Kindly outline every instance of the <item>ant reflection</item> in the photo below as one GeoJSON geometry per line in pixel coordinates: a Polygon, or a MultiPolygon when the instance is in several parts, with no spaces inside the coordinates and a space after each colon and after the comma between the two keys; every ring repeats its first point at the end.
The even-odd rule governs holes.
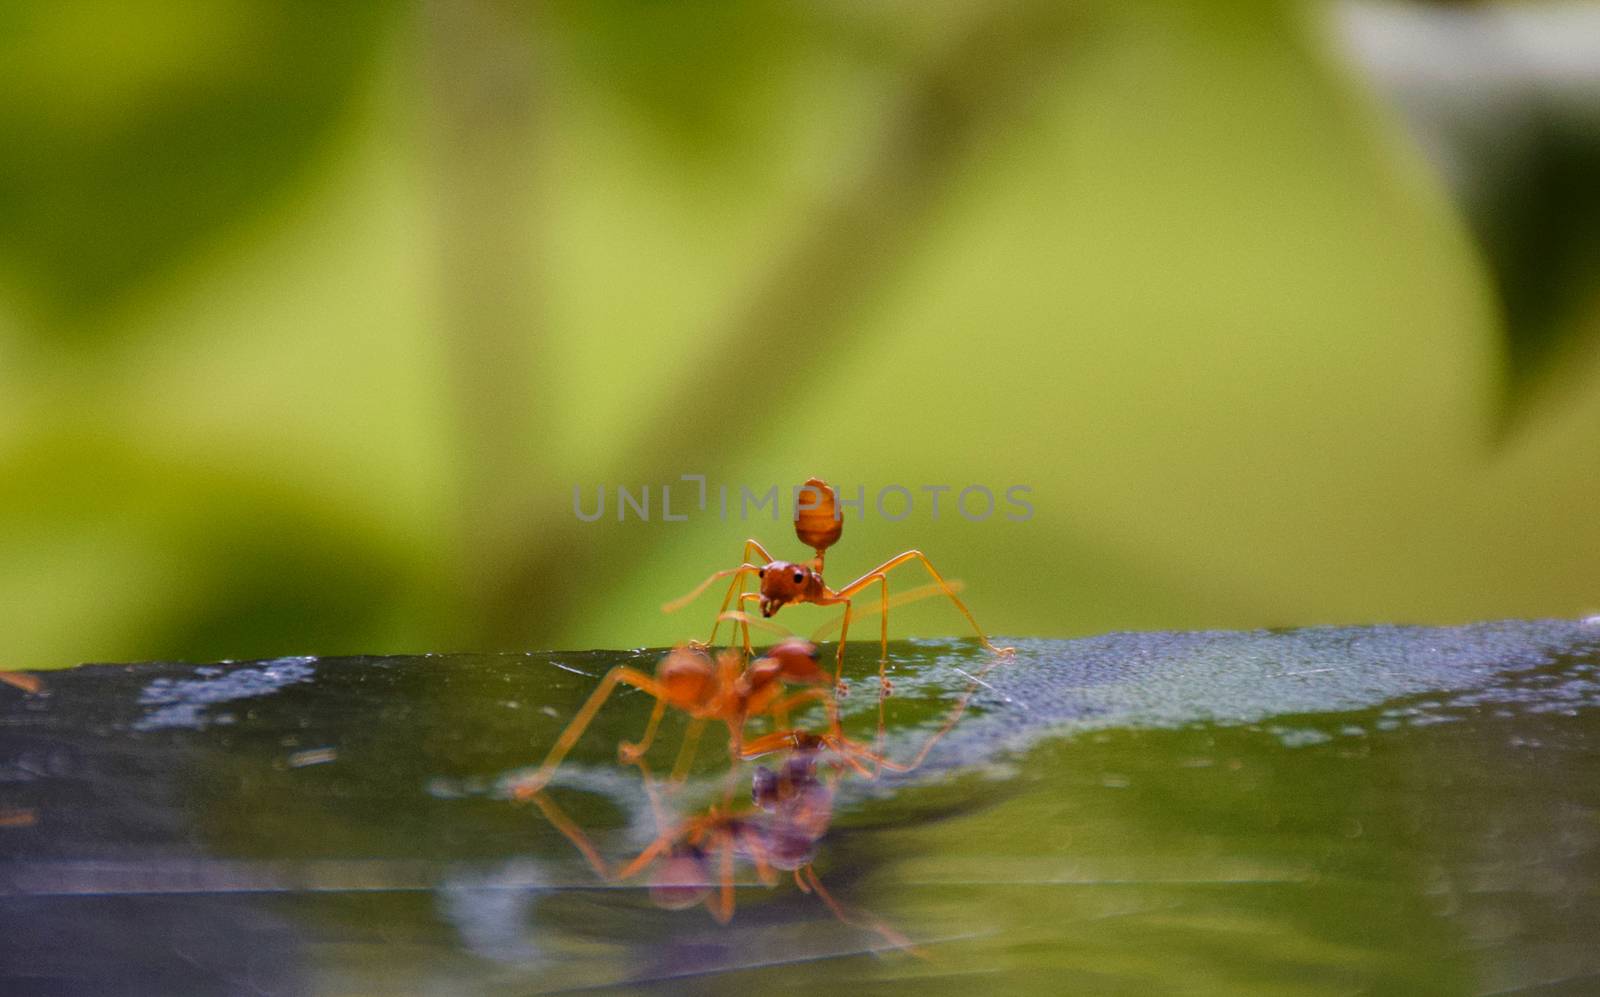
{"type": "Polygon", "coordinates": [[[842,923],[876,932],[898,950],[917,951],[910,940],[876,918],[843,905],[824,885],[813,866],[820,841],[831,825],[836,781],[852,767],[826,746],[823,737],[802,738],[774,767],[758,766],[753,773],[749,804],[715,803],[695,816],[663,822],[657,837],[631,860],[612,871],[590,839],[542,791],[531,798],[568,838],[603,879],[620,882],[645,877],[653,904],[665,910],[683,910],[703,905],[720,925],[731,921],[735,908],[735,874],[740,863],[748,863],[764,886],[777,887],[781,873],[789,873],[801,892],[817,896],[842,923]]]}
{"type": "Polygon", "coordinates": [[[913,948],[906,938],[873,917],[846,908],[824,886],[812,863],[833,819],[836,784],[850,774],[872,780],[884,769],[906,773],[916,768],[962,716],[987,670],[983,668],[908,762],[893,761],[842,733],[833,686],[818,664],[815,645],[790,637],[751,661],[732,648],[713,657],[701,648],[680,647],[665,654],[653,677],[621,666],[609,672],[570,722],[537,770],[509,782],[510,797],[533,804],[573,845],[602,880],[617,882],[646,877],[654,904],[673,911],[703,905],[717,922],[726,923],[734,916],[736,867],[746,863],[769,888],[788,872],[800,891],[817,896],[842,922],[876,932],[896,948],[913,948]],[[588,835],[546,792],[563,762],[619,682],[650,694],[656,702],[640,741],[617,743],[618,760],[638,768],[656,827],[656,837],[633,858],[614,867],[588,835]],[[730,765],[719,802],[686,812],[677,803],[687,792],[687,776],[704,722],[718,719],[727,729],[730,765]],[[660,782],[646,758],[667,709],[682,711],[690,721],[669,780],[660,782]],[[735,804],[736,780],[744,760],[777,758],[753,769],[749,804],[735,804]],[[793,709],[820,704],[825,722],[817,731],[790,724],[793,709]],[[768,733],[749,736],[747,724],[762,717],[774,727],[768,733]],[[797,693],[785,692],[784,683],[809,685],[797,693]]]}

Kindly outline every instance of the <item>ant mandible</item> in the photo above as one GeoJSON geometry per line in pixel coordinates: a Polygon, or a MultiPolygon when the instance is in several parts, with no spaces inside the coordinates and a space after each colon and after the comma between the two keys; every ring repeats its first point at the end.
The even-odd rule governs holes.
{"type": "MultiPolygon", "coordinates": [[[[742,565],[716,572],[688,594],[663,606],[667,613],[686,606],[720,578],[732,577],[707,646],[715,644],[717,629],[730,604],[757,601],[762,617],[771,617],[787,604],[844,605],[833,684],[841,695],[846,691],[842,670],[853,599],[876,582],[881,588],[881,621],[879,674],[880,696],[889,694],[892,686],[886,675],[889,601],[887,573],[904,564],[920,561],[938,586],[972,626],[983,646],[993,653],[1010,655],[1014,648],[994,646],[955,591],[920,550],[912,549],[896,555],[836,591],[823,582],[824,554],[842,535],[842,523],[836,491],[822,479],[810,477],[796,493],[795,529],[798,539],[816,552],[810,564],[775,560],[757,539],[745,540],[742,565]],[[751,573],[758,578],[760,593],[745,593],[744,582],[751,573]],[[750,560],[753,551],[760,562],[750,560]]],[[[744,647],[750,653],[749,624],[743,627],[744,647]]]]}

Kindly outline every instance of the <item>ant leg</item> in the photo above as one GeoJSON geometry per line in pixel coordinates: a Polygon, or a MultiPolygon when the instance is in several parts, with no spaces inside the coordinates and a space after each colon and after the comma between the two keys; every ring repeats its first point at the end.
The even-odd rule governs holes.
{"type": "MultiPolygon", "coordinates": [[[[708,646],[714,646],[722,612],[726,612],[737,591],[741,605],[743,601],[745,573],[736,573],[731,581],[709,639],[708,646]]],[[[746,564],[758,563],[764,565],[772,561],[771,556],[760,543],[753,539],[746,539],[740,560],[746,564]],[[759,562],[753,562],[750,556],[752,551],[760,558],[759,562]]],[[[744,645],[747,653],[750,648],[747,627],[744,645]]]]}
{"type": "Polygon", "coordinates": [[[779,723],[779,729],[750,741],[739,740],[735,760],[745,760],[775,751],[796,747],[796,735],[803,732],[789,727],[786,718],[789,711],[810,702],[823,702],[831,724],[837,728],[838,722],[836,706],[828,690],[820,688],[810,688],[775,699],[765,709],[786,719],[779,723]]]}
{"type": "Polygon", "coordinates": [[[531,798],[543,813],[547,820],[572,843],[588,862],[600,878],[606,879],[610,876],[604,861],[588,838],[568,815],[542,792],[537,792],[531,798]]]}
{"type": "MultiPolygon", "coordinates": [[[[820,688],[809,688],[796,692],[773,701],[767,708],[775,712],[781,711],[785,714],[794,709],[807,703],[815,701],[827,704],[831,703],[831,697],[828,690],[820,688]]],[[[780,725],[787,728],[788,724],[784,723],[780,725]]]]}
{"type": "Polygon", "coordinates": [[[720,887],[715,906],[711,908],[711,913],[719,924],[726,924],[731,920],[734,910],[734,859],[732,834],[725,831],[720,851],[719,876],[720,887]]]}
{"type": "Polygon", "coordinates": [[[705,718],[696,717],[689,723],[670,777],[674,786],[681,785],[685,780],[695,757],[699,740],[705,724],[705,718]]]}
{"type": "Polygon", "coordinates": [[[739,832],[739,839],[755,867],[757,875],[763,884],[770,888],[776,886],[778,878],[767,857],[767,850],[755,831],[747,829],[739,832]]]}
{"type": "Polygon", "coordinates": [[[852,584],[865,588],[874,580],[878,581],[881,589],[880,612],[881,621],[879,675],[880,688],[878,702],[878,715],[876,751],[881,754],[885,736],[886,719],[885,714],[885,700],[892,690],[892,685],[886,674],[888,661],[887,646],[887,623],[889,600],[887,578],[882,571],[870,573],[852,584]]]}
{"type": "MultiPolygon", "coordinates": [[[[808,864],[804,868],[805,874],[811,888],[808,892],[815,892],[824,902],[840,921],[848,925],[870,929],[880,935],[895,948],[922,957],[926,956],[906,937],[871,916],[856,916],[846,912],[844,908],[822,884],[812,865],[808,864]]],[[[796,870],[797,880],[800,871],[796,870]]]]}
{"type": "Polygon", "coordinates": [[[879,765],[896,772],[909,772],[920,766],[934,747],[958,722],[981,683],[981,676],[989,670],[985,668],[969,684],[967,689],[950,711],[941,727],[932,734],[908,763],[897,763],[884,758],[879,758],[879,765]]]}
{"type": "MultiPolygon", "coordinates": [[[[737,606],[743,604],[745,578],[748,572],[739,572],[733,576],[714,622],[712,631],[706,642],[706,647],[714,647],[716,643],[716,637],[722,621],[722,615],[727,612],[730,604],[734,604],[736,593],[738,598],[737,606]]],[[[748,635],[748,628],[746,625],[744,646],[747,653],[750,646],[748,635]]]]}
{"type": "Polygon", "coordinates": [[[616,872],[614,878],[618,880],[626,880],[636,875],[646,868],[658,857],[669,850],[680,839],[686,837],[694,824],[680,825],[665,829],[636,857],[616,872]]]}
{"type": "MultiPolygon", "coordinates": [[[[783,639],[794,636],[788,629],[765,618],[754,616],[740,609],[726,611],[720,614],[719,620],[725,620],[740,624],[743,628],[744,645],[743,650],[747,657],[753,656],[750,634],[750,627],[755,626],[778,635],[783,639]]],[[[744,593],[740,598],[740,604],[759,601],[760,597],[759,593],[744,593]]]]}
{"type": "MultiPolygon", "coordinates": [[[[740,756],[741,760],[749,760],[776,752],[796,749],[799,736],[808,734],[797,729],[772,733],[749,742],[740,756]]],[[[862,754],[871,759],[877,758],[867,749],[861,748],[852,742],[838,740],[830,736],[824,736],[820,742],[833,750],[840,756],[841,762],[866,778],[874,778],[874,773],[855,759],[854,755],[862,754]]]]}
{"type": "MultiPolygon", "coordinates": [[[[913,603],[929,597],[945,595],[942,587],[931,582],[923,585],[901,591],[888,599],[887,608],[892,608],[913,603]]],[[[826,622],[811,632],[809,639],[814,643],[820,643],[830,639],[831,634],[838,630],[842,622],[841,618],[835,618],[826,622]]],[[[965,584],[958,579],[946,579],[947,583],[952,591],[959,592],[965,588],[965,584]]],[[[854,617],[858,619],[884,610],[880,608],[876,610],[866,609],[855,612],[854,617]]]]}
{"type": "MultiPolygon", "coordinates": [[[[866,778],[875,778],[878,773],[868,769],[857,760],[858,755],[874,762],[880,769],[886,767],[897,770],[897,766],[878,753],[858,744],[843,734],[836,702],[825,689],[815,688],[800,691],[774,703],[790,709],[809,701],[822,702],[829,721],[830,733],[819,737],[820,741],[838,754],[842,762],[866,778]]],[[[737,759],[746,760],[777,751],[796,748],[801,737],[815,737],[800,729],[786,729],[771,733],[742,744],[737,759]]]]}
{"type": "Polygon", "coordinates": [[[659,702],[667,699],[666,691],[652,677],[633,669],[620,666],[609,671],[560,736],[540,767],[532,776],[517,781],[512,788],[512,798],[521,801],[527,800],[544,787],[618,683],[631,685],[654,697],[659,702]]]}
{"type": "MultiPolygon", "coordinates": [[[[884,769],[899,773],[907,773],[920,766],[935,746],[959,721],[981,682],[981,672],[953,707],[943,723],[925,742],[908,763],[895,762],[880,752],[865,746],[838,732],[822,735],[821,740],[837,754],[843,763],[865,777],[874,779],[884,769]],[[873,764],[877,771],[868,770],[858,759],[864,759],[873,764]]],[[[796,735],[804,732],[792,730],[768,735],[747,743],[741,758],[749,758],[794,746],[796,735]]],[[[836,727],[838,723],[836,706],[829,700],[822,698],[836,727]]]]}
{"type": "Polygon", "coordinates": [[[754,602],[759,603],[761,597],[759,593],[741,593],[737,604],[741,617],[740,622],[743,635],[743,649],[747,657],[753,653],[750,631],[749,617],[743,613],[743,607],[746,602],[754,602]]]}
{"type": "Polygon", "coordinates": [[[668,824],[666,812],[663,807],[657,782],[646,761],[641,758],[635,763],[640,771],[642,785],[651,809],[653,821],[658,832],[668,824]]]}
{"type": "Polygon", "coordinates": [[[942,590],[972,626],[984,647],[994,653],[1005,655],[1014,654],[1014,648],[1003,648],[995,646],[983,631],[970,611],[956,595],[954,589],[937,571],[926,556],[920,550],[909,550],[891,558],[841,589],[835,594],[842,598],[849,598],[870,584],[874,576],[886,574],[890,570],[914,560],[919,560],[942,590]]]}
{"type": "Polygon", "coordinates": [[[651,810],[653,820],[658,832],[668,824],[667,816],[662,804],[661,795],[658,789],[658,783],[643,751],[634,754],[630,756],[623,750],[626,746],[625,742],[619,748],[619,763],[635,765],[640,773],[641,783],[651,810]]]}
{"type": "Polygon", "coordinates": [[[663,604],[662,611],[666,613],[674,612],[684,607],[697,598],[714,583],[723,578],[741,573],[758,572],[761,568],[755,564],[744,563],[737,567],[715,572],[687,594],[663,604]]]}
{"type": "Polygon", "coordinates": [[[729,766],[724,781],[724,788],[721,806],[724,811],[732,807],[734,798],[739,788],[740,768],[734,764],[729,766]]]}
{"type": "MultiPolygon", "coordinates": [[[[630,745],[625,742],[619,745],[619,763],[637,765],[658,828],[666,824],[657,782],[646,760],[645,755],[664,711],[665,703],[658,698],[656,707],[640,745],[630,745]]],[[[704,718],[696,717],[690,721],[669,779],[669,787],[674,790],[685,781],[687,770],[692,762],[696,745],[705,722],[704,718]]]]}
{"type": "MultiPolygon", "coordinates": [[[[973,627],[985,647],[996,654],[1006,656],[1015,653],[1013,648],[995,646],[982,631],[972,614],[955,594],[952,586],[944,580],[926,557],[917,549],[897,555],[838,591],[837,595],[847,597],[867,588],[875,578],[882,578],[889,570],[918,559],[936,582],[973,627]]],[[[982,678],[997,662],[990,661],[980,671],[961,698],[951,710],[942,726],[932,734],[909,763],[893,763],[885,759],[882,764],[894,771],[909,771],[919,766],[937,743],[949,732],[964,713],[982,678]]]]}
{"type": "Polygon", "coordinates": [[[767,754],[795,747],[795,732],[791,730],[784,730],[765,735],[743,743],[740,747],[738,754],[739,761],[757,758],[767,754]]]}
{"type": "Polygon", "coordinates": [[[621,741],[618,745],[618,757],[620,762],[630,764],[638,762],[648,751],[653,742],[666,708],[666,700],[657,697],[656,703],[643,734],[638,742],[621,741]]]}
{"type": "MultiPolygon", "coordinates": [[[[852,607],[849,597],[842,597],[845,608],[841,624],[841,630],[837,650],[834,692],[836,697],[843,698],[848,694],[848,687],[842,677],[842,672],[852,607]]],[[[843,738],[843,729],[837,713],[837,709],[833,707],[831,729],[834,735],[843,738]]]]}
{"type": "MultiPolygon", "coordinates": [[[[856,754],[875,761],[879,758],[869,750],[850,743],[843,744],[831,738],[824,738],[823,742],[837,753],[842,763],[864,778],[871,779],[876,777],[876,773],[857,760],[856,754]]],[[[786,731],[772,734],[752,742],[743,758],[748,759],[779,751],[795,749],[795,734],[804,732],[786,731]]],[[[885,761],[883,766],[892,768],[892,764],[885,761]]]]}
{"type": "Polygon", "coordinates": [[[842,697],[848,694],[848,688],[842,677],[843,663],[852,608],[850,598],[841,592],[837,597],[821,604],[829,605],[843,603],[845,609],[841,621],[841,630],[837,648],[835,680],[835,691],[838,696],[842,697]]]}
{"type": "MultiPolygon", "coordinates": [[[[843,764],[865,778],[875,778],[876,773],[861,763],[856,756],[862,756],[892,770],[896,769],[895,764],[848,739],[824,736],[822,742],[837,753],[843,764]]],[[[795,749],[797,735],[806,732],[793,730],[772,733],[747,743],[740,757],[742,761],[779,751],[795,749]]]]}

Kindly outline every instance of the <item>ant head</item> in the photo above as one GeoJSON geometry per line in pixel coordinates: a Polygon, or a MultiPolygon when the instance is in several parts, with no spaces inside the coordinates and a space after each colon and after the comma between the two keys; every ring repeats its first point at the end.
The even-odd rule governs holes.
{"type": "Polygon", "coordinates": [[[760,585],[760,609],[763,617],[771,617],[784,605],[790,602],[802,601],[814,588],[814,572],[805,565],[779,561],[774,561],[759,569],[758,574],[760,585]]]}
{"type": "Polygon", "coordinates": [[[787,682],[821,684],[832,680],[821,670],[816,646],[809,641],[796,637],[791,637],[783,640],[768,650],[766,657],[778,663],[783,679],[787,682]]]}
{"type": "Polygon", "coordinates": [[[668,699],[673,705],[682,707],[703,704],[711,696],[716,684],[716,677],[710,658],[702,651],[693,648],[679,647],[668,653],[658,666],[656,676],[666,691],[668,699]]]}

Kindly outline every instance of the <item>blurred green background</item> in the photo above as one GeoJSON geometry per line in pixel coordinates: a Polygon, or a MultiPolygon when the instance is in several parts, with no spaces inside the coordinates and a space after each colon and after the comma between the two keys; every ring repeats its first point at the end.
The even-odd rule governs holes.
{"type": "MultiPolygon", "coordinates": [[[[673,484],[684,473],[760,490],[818,474],[842,486],[1031,486],[1032,520],[850,520],[828,563],[835,584],[912,545],[957,578],[984,627],[1000,635],[1578,614],[1600,610],[1600,283],[1600,53],[1582,40],[1596,8],[1581,4],[1338,6],[1261,2],[736,3],[117,3],[10,2],[0,13],[0,667],[27,668],[106,660],[664,644],[705,631],[714,603],[664,618],[658,605],[735,560],[747,534],[792,557],[803,554],[786,523],[578,521],[570,489],[673,484]]],[[[954,611],[926,603],[894,613],[897,633],[961,633],[954,611]]],[[[809,607],[778,618],[803,633],[827,618],[809,607]]]]}

